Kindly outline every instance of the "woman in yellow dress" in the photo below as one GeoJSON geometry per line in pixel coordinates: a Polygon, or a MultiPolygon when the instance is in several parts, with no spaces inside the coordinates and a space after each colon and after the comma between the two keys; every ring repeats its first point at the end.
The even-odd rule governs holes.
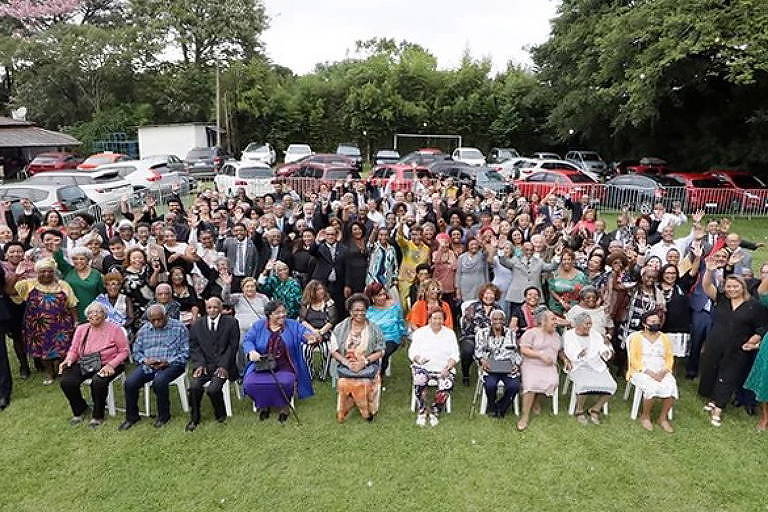
{"type": "Polygon", "coordinates": [[[429,263],[431,250],[423,241],[422,234],[422,228],[419,226],[413,226],[410,230],[410,240],[404,236],[402,220],[399,219],[397,229],[397,236],[396,240],[402,252],[402,260],[400,266],[398,281],[398,289],[405,309],[405,302],[403,298],[408,297],[410,287],[413,282],[416,275],[416,267],[423,263],[429,263]]]}

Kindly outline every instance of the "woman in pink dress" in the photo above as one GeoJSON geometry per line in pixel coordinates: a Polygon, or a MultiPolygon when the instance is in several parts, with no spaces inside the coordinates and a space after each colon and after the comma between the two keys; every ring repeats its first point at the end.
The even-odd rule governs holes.
{"type": "Polygon", "coordinates": [[[522,379],[522,413],[517,425],[518,430],[522,431],[528,428],[530,413],[538,396],[542,394],[550,396],[557,392],[559,381],[557,362],[558,354],[561,349],[561,339],[555,329],[555,315],[544,306],[540,306],[534,311],[537,326],[527,330],[521,339],[519,345],[523,360],[521,367],[522,379]]]}

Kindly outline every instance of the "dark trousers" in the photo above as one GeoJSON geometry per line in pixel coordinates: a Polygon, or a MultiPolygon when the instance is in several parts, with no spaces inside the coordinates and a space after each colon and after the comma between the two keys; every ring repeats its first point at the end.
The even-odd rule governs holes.
{"type": "Polygon", "coordinates": [[[388,341],[385,345],[385,351],[384,355],[382,359],[381,374],[383,375],[386,371],[389,365],[390,358],[399,347],[400,345],[397,343],[388,341]]]}
{"type": "Polygon", "coordinates": [[[699,371],[699,366],[701,351],[704,343],[710,330],[712,324],[712,320],[710,312],[704,311],[692,311],[691,322],[690,354],[686,363],[686,375],[691,376],[696,376],[699,371]]]}
{"type": "Polygon", "coordinates": [[[337,323],[349,316],[345,304],[346,299],[344,296],[344,289],[343,282],[336,280],[336,281],[327,283],[329,295],[330,295],[336,306],[337,316],[337,323]]]}
{"type": "Polygon", "coordinates": [[[5,337],[0,336],[0,398],[4,398],[10,400],[12,389],[12,378],[5,337]]]}
{"type": "Polygon", "coordinates": [[[462,373],[462,377],[465,379],[469,379],[470,375],[471,367],[474,361],[475,346],[475,342],[474,338],[463,338],[459,344],[460,354],[460,358],[462,373]]]}
{"type": "Polygon", "coordinates": [[[724,409],[737,391],[741,388],[752,366],[752,354],[739,348],[731,349],[729,341],[719,340],[709,340],[701,362],[701,372],[699,384],[699,393],[703,396],[708,398],[719,408],[724,409]]]}
{"type": "Polygon", "coordinates": [[[207,374],[200,377],[191,377],[188,391],[190,410],[190,420],[195,423],[200,423],[201,419],[200,411],[203,393],[207,393],[211,401],[216,419],[226,418],[226,412],[222,388],[226,380],[212,375],[213,371],[209,370],[207,374]],[[203,386],[210,381],[207,388],[203,386]]]}
{"type": "Polygon", "coordinates": [[[503,417],[520,389],[520,377],[511,377],[505,374],[489,374],[485,374],[484,387],[487,399],[487,403],[486,414],[497,413],[503,417]],[[498,382],[502,382],[504,386],[503,394],[501,398],[497,400],[498,382]]]}
{"type": "Polygon", "coordinates": [[[141,389],[145,383],[152,382],[152,389],[156,396],[158,410],[157,419],[167,421],[170,417],[169,384],[185,372],[185,365],[172,365],[160,370],[152,370],[142,365],[133,371],[127,378],[125,384],[126,420],[134,422],[139,420],[138,396],[141,389]]]}
{"type": "Polygon", "coordinates": [[[103,420],[105,415],[105,408],[108,395],[108,387],[110,382],[123,372],[123,365],[118,367],[113,375],[109,377],[101,377],[94,372],[89,374],[83,375],[78,363],[74,363],[71,367],[65,369],[60,380],[60,386],[69,403],[74,416],[80,416],[87,410],[87,404],[82,395],[81,384],[87,379],[91,378],[91,395],[93,402],[92,418],[99,420],[103,420]]]}

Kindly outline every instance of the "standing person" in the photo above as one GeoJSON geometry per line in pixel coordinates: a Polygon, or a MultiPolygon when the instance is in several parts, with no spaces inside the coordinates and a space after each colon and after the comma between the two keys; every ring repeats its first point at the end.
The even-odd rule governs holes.
{"type": "Polygon", "coordinates": [[[107,321],[117,324],[127,332],[132,328],[134,321],[134,313],[132,303],[121,291],[123,279],[122,275],[116,271],[103,276],[103,280],[105,292],[96,297],[95,301],[101,304],[105,309],[107,317],[107,321]]]}
{"type": "Polygon", "coordinates": [[[55,277],[56,265],[52,258],[44,258],[35,263],[37,278],[18,281],[15,286],[20,298],[27,303],[24,312],[23,335],[28,354],[42,361],[44,374],[43,385],[49,385],[53,383],[59,362],[67,354],[77,322],[77,299],[72,289],[68,283],[55,277]]]}
{"type": "Polygon", "coordinates": [[[232,231],[233,236],[218,239],[217,250],[223,252],[232,265],[232,272],[234,276],[234,281],[233,286],[237,288],[243,278],[257,275],[257,251],[254,243],[251,239],[247,237],[247,229],[244,223],[238,223],[233,226],[232,231]]]}
{"type": "Polygon", "coordinates": [[[338,240],[338,230],[332,226],[328,226],[323,231],[323,242],[315,246],[312,254],[315,258],[315,266],[312,275],[312,280],[317,280],[325,284],[333,301],[337,306],[337,313],[340,319],[347,315],[343,309],[344,299],[345,266],[344,259],[346,255],[346,248],[338,240]]]}
{"type": "Polygon", "coordinates": [[[5,246],[5,259],[1,262],[4,272],[4,288],[5,302],[8,309],[9,317],[4,324],[4,332],[12,339],[14,352],[19,363],[19,376],[24,381],[30,377],[30,369],[23,335],[22,334],[25,305],[14,285],[20,280],[27,279],[34,276],[34,264],[30,258],[25,258],[24,247],[21,242],[11,242],[5,246]]]}
{"type": "Polygon", "coordinates": [[[549,306],[550,310],[556,314],[563,315],[574,305],[578,302],[580,289],[590,284],[589,280],[584,273],[577,269],[574,265],[575,260],[574,253],[569,249],[563,249],[559,266],[547,283],[550,295],[549,306]]]}
{"type": "Polygon", "coordinates": [[[455,277],[456,301],[460,302],[474,299],[481,286],[489,281],[488,267],[485,254],[480,249],[480,242],[475,239],[470,239],[467,244],[467,251],[458,257],[455,277]]]}
{"type": "Polygon", "coordinates": [[[122,327],[107,320],[107,310],[100,302],[93,302],[84,310],[88,321],[78,326],[75,331],[72,343],[63,362],[59,366],[58,370],[61,377],[60,386],[68,400],[73,414],[70,424],[75,425],[83,422],[88,408],[81,392],[81,385],[86,379],[91,379],[91,394],[93,401],[92,418],[88,427],[95,428],[103,424],[109,383],[124,371],[124,363],[129,354],[128,340],[122,327]],[[83,358],[98,353],[100,367],[89,370],[81,365],[83,358]]]}
{"type": "Polygon", "coordinates": [[[408,297],[400,297],[397,288],[398,265],[396,252],[395,249],[389,241],[389,230],[386,228],[380,228],[376,230],[377,236],[376,241],[373,246],[371,253],[366,280],[367,285],[377,282],[381,284],[392,298],[402,304],[407,304],[408,297]]]}
{"type": "Polygon", "coordinates": [[[484,388],[487,400],[486,414],[491,415],[496,418],[503,418],[519,390],[520,386],[520,366],[522,359],[520,355],[514,330],[505,326],[506,316],[502,310],[496,309],[489,314],[490,326],[478,329],[475,336],[475,351],[474,356],[479,362],[485,374],[484,379],[484,388]],[[501,399],[497,399],[499,382],[503,383],[504,391],[501,399]],[[495,362],[506,362],[501,365],[495,362]],[[504,367],[502,371],[498,369],[504,367]]]}
{"type": "Polygon", "coordinates": [[[346,231],[344,241],[346,249],[344,260],[344,297],[348,298],[354,293],[360,293],[364,291],[369,262],[369,251],[365,239],[365,226],[359,222],[352,222],[346,231]]]}
{"type": "Polygon", "coordinates": [[[8,323],[10,310],[8,306],[9,302],[5,294],[5,271],[2,265],[0,265],[0,324],[2,327],[0,330],[0,411],[4,410],[10,404],[12,389],[12,379],[5,335],[8,330],[9,325],[8,323]]]}
{"type": "Polygon", "coordinates": [[[234,379],[237,375],[235,359],[239,344],[240,331],[238,322],[234,317],[222,314],[222,301],[217,297],[211,297],[205,301],[206,314],[190,326],[189,333],[190,366],[193,370],[188,391],[190,407],[190,420],[184,429],[189,432],[194,431],[201,421],[200,407],[204,390],[208,395],[212,404],[216,421],[222,424],[226,419],[226,412],[222,388],[227,379],[234,379]]]}
{"type": "Polygon", "coordinates": [[[641,426],[645,429],[650,431],[654,428],[651,419],[651,412],[655,400],[659,398],[662,402],[662,407],[658,417],[658,423],[663,430],[669,433],[675,432],[668,418],[668,413],[678,396],[677,384],[673,374],[673,362],[672,345],[670,340],[661,330],[662,323],[659,313],[651,311],[644,314],[641,320],[642,330],[634,332],[627,341],[629,353],[627,379],[640,389],[643,394],[643,401],[640,419],[641,426]]]}
{"type": "Polygon", "coordinates": [[[440,282],[443,294],[443,300],[452,305],[455,303],[456,295],[456,287],[455,283],[456,279],[457,263],[458,258],[450,246],[450,237],[445,233],[441,233],[435,236],[438,246],[432,255],[433,275],[436,280],[440,282]]]}
{"type": "Polygon", "coordinates": [[[187,328],[178,320],[168,317],[164,307],[158,303],[148,307],[146,312],[149,322],[140,327],[133,344],[133,359],[137,367],[127,378],[124,385],[126,410],[125,421],[117,428],[122,431],[127,430],[140,421],[138,402],[139,391],[145,383],[152,382],[152,388],[157,398],[158,415],[154,423],[155,428],[162,428],[171,418],[169,396],[169,385],[185,372],[186,363],[189,357],[189,336],[187,328]]]}
{"type": "Polygon", "coordinates": [[[441,309],[437,308],[430,311],[428,315],[428,325],[417,329],[413,334],[413,340],[408,351],[408,356],[412,363],[413,382],[418,414],[416,422],[418,426],[426,426],[428,420],[431,426],[437,426],[440,414],[444,408],[452,390],[455,377],[455,367],[459,359],[459,349],[454,331],[444,326],[445,312],[441,309]],[[431,407],[427,408],[427,393],[429,380],[437,381],[437,387],[431,407]]]}
{"type": "Polygon", "coordinates": [[[87,247],[74,247],[69,250],[69,257],[73,264],[65,260],[61,247],[52,254],[64,281],[69,284],[78,300],[77,312],[78,316],[78,323],[86,322],[85,310],[104,289],[102,278],[102,274],[90,266],[92,253],[87,247]]]}
{"type": "Polygon", "coordinates": [[[308,283],[303,294],[299,314],[299,319],[305,327],[309,328],[321,339],[320,343],[313,345],[304,345],[304,357],[312,380],[314,377],[312,363],[315,348],[319,347],[322,357],[322,368],[319,378],[322,382],[327,379],[330,369],[330,354],[329,343],[332,329],[336,325],[337,311],[335,304],[329,295],[325,287],[321,282],[312,280],[308,283]]]}
{"type": "Polygon", "coordinates": [[[406,318],[410,327],[414,329],[422,327],[428,324],[429,320],[429,311],[435,308],[441,309],[445,312],[443,322],[448,328],[453,328],[454,324],[450,305],[441,299],[442,295],[442,291],[439,281],[432,279],[426,279],[422,284],[419,294],[419,298],[413,305],[406,318]]]}
{"type": "Polygon", "coordinates": [[[542,273],[546,271],[550,271],[557,267],[558,261],[554,260],[550,263],[546,263],[540,258],[534,255],[534,245],[530,242],[525,242],[522,247],[522,256],[518,257],[514,256],[510,258],[503,255],[498,256],[500,264],[506,267],[512,271],[512,279],[506,292],[505,300],[510,303],[510,310],[514,313],[516,306],[520,306],[524,301],[524,294],[529,288],[535,287],[541,295],[542,273]]]}
{"type": "Polygon", "coordinates": [[[260,290],[272,299],[280,301],[286,309],[289,318],[294,319],[298,318],[299,314],[302,294],[301,287],[297,280],[290,275],[290,271],[287,264],[281,261],[271,261],[267,263],[264,271],[259,277],[258,282],[260,290]]]}
{"type": "Polygon", "coordinates": [[[476,332],[491,325],[490,313],[501,308],[498,302],[502,293],[494,284],[487,283],[480,287],[475,300],[468,304],[461,319],[460,353],[462,374],[462,381],[465,386],[469,386],[471,366],[474,360],[476,332]]]}
{"type": "Polygon", "coordinates": [[[410,240],[405,238],[403,231],[403,223],[402,219],[398,219],[397,232],[397,243],[401,250],[402,256],[398,281],[398,286],[401,298],[407,297],[409,289],[415,278],[417,266],[421,264],[429,264],[430,260],[430,248],[423,241],[422,235],[423,233],[421,226],[415,226],[410,229],[410,240]]]}
{"type": "Polygon", "coordinates": [[[401,306],[379,282],[373,282],[366,287],[365,295],[370,299],[371,303],[366,314],[368,320],[379,326],[384,336],[385,350],[382,360],[381,370],[383,375],[387,372],[390,358],[399,347],[407,335],[407,329],[404,320],[401,306]]]}
{"type": "Polygon", "coordinates": [[[702,285],[705,292],[715,305],[713,315],[715,320],[702,352],[699,394],[709,400],[704,408],[711,414],[710,422],[714,426],[720,426],[723,411],[735,392],[741,388],[750,370],[752,362],[751,352],[757,348],[766,330],[766,316],[764,308],[751,297],[743,278],[733,275],[726,276],[723,291],[718,291],[713,282],[713,274],[718,268],[718,263],[712,256],[706,259],[706,270],[703,277],[702,285]]]}
{"type": "Polygon", "coordinates": [[[517,430],[522,431],[528,428],[530,418],[530,414],[540,394],[551,396],[558,391],[559,380],[557,361],[557,357],[561,347],[561,340],[555,329],[555,315],[544,306],[540,306],[535,311],[535,315],[537,327],[528,329],[523,335],[519,343],[523,361],[521,366],[523,395],[521,417],[517,424],[517,430]]]}
{"type": "Polygon", "coordinates": [[[286,307],[278,301],[272,300],[265,307],[266,318],[255,323],[248,332],[242,346],[250,361],[246,368],[243,386],[245,394],[251,398],[259,411],[259,419],[263,421],[269,417],[272,407],[279,411],[278,420],[281,424],[287,421],[291,398],[297,392],[299,400],[314,395],[312,384],[303,354],[303,346],[306,342],[317,343],[317,338],[311,331],[295,320],[287,319],[286,307]],[[275,359],[276,365],[274,372],[256,372],[255,362],[268,355],[275,359]]]}

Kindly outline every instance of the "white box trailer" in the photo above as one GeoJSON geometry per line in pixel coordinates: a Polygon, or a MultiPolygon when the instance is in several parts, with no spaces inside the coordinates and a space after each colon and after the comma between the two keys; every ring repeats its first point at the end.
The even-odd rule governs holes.
{"type": "Polygon", "coordinates": [[[143,158],[147,156],[163,154],[173,154],[183,160],[191,149],[195,147],[207,147],[214,146],[216,142],[216,126],[208,123],[178,123],[180,124],[150,125],[139,127],[138,132],[139,158],[143,158]]]}

